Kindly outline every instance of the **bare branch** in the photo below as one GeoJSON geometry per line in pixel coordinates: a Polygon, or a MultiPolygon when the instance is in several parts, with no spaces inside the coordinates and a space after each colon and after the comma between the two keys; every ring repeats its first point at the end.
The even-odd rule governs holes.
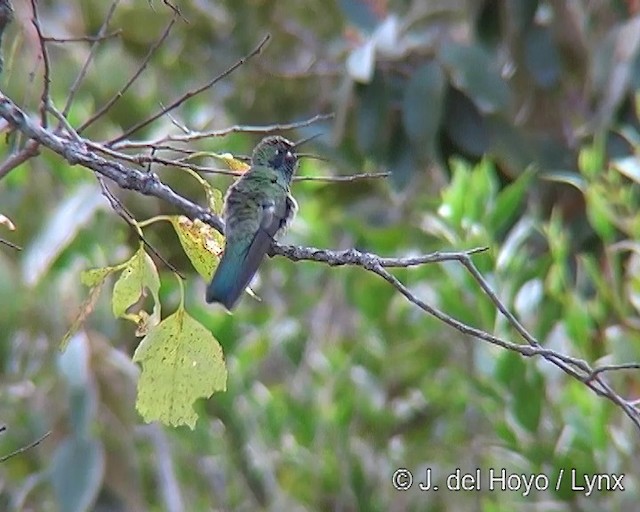
{"type": "Polygon", "coordinates": [[[118,162],[110,161],[100,157],[89,150],[86,144],[61,137],[43,128],[29,118],[9,99],[0,92],[0,115],[30,138],[35,140],[60,155],[72,164],[79,164],[117,183],[121,188],[135,190],[145,195],[158,197],[173,205],[193,218],[197,218],[209,224],[222,233],[224,229],[224,224],[221,218],[210,211],[182,197],[169,187],[161,182],[155,173],[150,173],[124,166],[118,162]]]}
{"type": "Polygon", "coordinates": [[[64,44],[68,43],[87,42],[97,42],[102,41],[120,36],[122,32],[121,28],[114,31],[106,34],[102,36],[98,35],[94,36],[85,35],[85,36],[70,37],[66,38],[62,37],[45,36],[42,38],[45,42],[50,43],[64,44]]]}
{"type": "MultiPolygon", "coordinates": [[[[44,435],[27,445],[22,447],[7,455],[0,457],[0,464],[33,448],[39,444],[43,441],[50,435],[51,435],[52,431],[47,431],[44,435]]],[[[6,430],[6,427],[2,427],[2,431],[6,430]]]]}
{"type": "MultiPolygon", "coordinates": [[[[620,407],[640,430],[640,412],[635,404],[621,397],[604,379],[604,372],[616,369],[640,369],[640,363],[614,366],[604,366],[594,369],[584,360],[566,355],[542,346],[538,340],[527,331],[496,295],[471,260],[471,256],[486,249],[481,248],[463,252],[440,253],[406,258],[386,258],[352,249],[340,251],[274,244],[269,254],[283,256],[293,261],[313,261],[335,266],[347,265],[358,266],[383,278],[411,302],[427,313],[462,333],[529,357],[542,357],[572,377],[582,382],[597,394],[606,398],[620,407]],[[444,261],[459,261],[469,272],[492,302],[527,344],[515,343],[463,323],[419,299],[408,288],[389,272],[387,268],[409,267],[444,261]]],[[[106,160],[90,149],[92,143],[78,138],[73,132],[66,138],[46,130],[30,119],[9,99],[0,92],[0,116],[33,140],[59,154],[72,164],[79,164],[99,174],[112,180],[122,188],[135,190],[143,194],[157,197],[176,207],[192,218],[201,220],[223,233],[224,225],[221,219],[210,211],[181,196],[161,181],[156,174],[129,167],[115,161],[106,160]]],[[[117,157],[122,153],[115,152],[117,157]]]]}
{"type": "Polygon", "coordinates": [[[37,0],[31,0],[32,11],[33,13],[32,23],[36,30],[38,37],[44,69],[43,74],[43,88],[41,96],[40,110],[41,122],[42,126],[46,128],[47,126],[47,106],[49,103],[49,92],[51,80],[50,77],[50,64],[46,45],[39,21],[37,6],[37,0]]]}
{"type": "Polygon", "coordinates": [[[279,254],[293,261],[305,260],[322,262],[332,266],[350,265],[359,266],[380,276],[393,286],[411,302],[426,312],[460,332],[516,352],[526,357],[541,356],[571,376],[582,382],[599,395],[608,399],[620,407],[640,430],[640,410],[631,403],[623,398],[596,374],[584,360],[561,354],[553,350],[544,348],[520,323],[498,298],[470,260],[470,255],[485,249],[475,249],[471,252],[447,253],[439,253],[407,259],[385,258],[351,249],[343,251],[334,251],[306,247],[274,245],[270,255],[279,254]],[[499,310],[529,344],[525,345],[514,343],[462,323],[420,300],[394,276],[387,271],[384,267],[405,267],[427,263],[456,260],[465,266],[499,310]]]}
{"type": "Polygon", "coordinates": [[[224,129],[201,132],[197,131],[191,131],[187,134],[179,135],[167,135],[155,140],[145,141],[130,141],[124,140],[108,144],[113,149],[127,149],[157,147],[159,145],[168,142],[191,142],[207,138],[226,136],[235,133],[243,133],[266,134],[278,131],[285,131],[308,126],[319,121],[331,119],[335,116],[332,112],[328,114],[321,114],[305,120],[297,122],[259,126],[253,125],[235,125],[224,129]]]}
{"type": "Polygon", "coordinates": [[[260,53],[271,37],[268,33],[257,46],[257,47],[226,70],[205,84],[193,90],[188,92],[173,102],[167,107],[162,109],[158,112],[147,119],[135,125],[120,136],[110,141],[107,145],[111,146],[127,138],[132,134],[156,120],[168,112],[176,108],[189,99],[205,91],[230,74],[249,60],[260,53]]]}
{"type": "Polygon", "coordinates": [[[2,244],[17,250],[21,251],[22,249],[23,248],[11,242],[4,239],[0,238],[0,244],[2,244]]]}
{"type": "Polygon", "coordinates": [[[175,23],[179,13],[172,18],[163,32],[156,42],[152,45],[147,54],[138,68],[122,88],[94,114],[81,125],[76,131],[80,133],[102,116],[120,99],[133,84],[143,72],[146,68],[150,60],[157,50],[165,41],[175,23]]]}
{"type": "MultiPolygon", "coordinates": [[[[130,155],[108,148],[103,145],[84,139],[84,143],[89,147],[112,157],[140,165],[145,165],[155,163],[167,166],[188,169],[204,174],[216,174],[237,177],[245,173],[240,171],[202,166],[189,162],[184,158],[176,159],[169,159],[154,155],[142,154],[130,155]]],[[[300,182],[309,181],[327,183],[342,183],[373,179],[382,179],[387,177],[391,174],[386,172],[384,173],[366,173],[343,176],[294,176],[293,181],[300,182]]],[[[160,150],[168,150],[180,153],[185,153],[190,156],[196,153],[196,151],[168,146],[153,146],[153,149],[160,150]]],[[[236,156],[236,158],[243,159],[236,156]]]]}

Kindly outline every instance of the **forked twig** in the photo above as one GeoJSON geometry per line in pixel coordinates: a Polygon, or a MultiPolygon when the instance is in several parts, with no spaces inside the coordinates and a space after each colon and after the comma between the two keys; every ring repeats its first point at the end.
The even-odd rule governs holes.
{"type": "Polygon", "coordinates": [[[65,105],[62,111],[62,115],[66,118],[72,105],[78,90],[87,72],[89,66],[95,56],[97,49],[102,41],[115,10],[120,1],[121,0],[114,0],[111,5],[109,10],[101,27],[98,32],[96,40],[92,45],[88,55],[82,67],[69,91],[65,105]]]}
{"type": "Polygon", "coordinates": [[[32,22],[37,32],[44,69],[43,74],[43,88],[41,96],[40,109],[41,125],[46,128],[48,123],[46,114],[49,101],[49,93],[51,80],[50,75],[50,63],[46,44],[39,21],[37,5],[37,0],[31,0],[32,12],[33,13],[32,22]]]}
{"type": "Polygon", "coordinates": [[[163,43],[166,39],[175,23],[178,15],[177,13],[170,21],[161,35],[155,43],[151,47],[139,67],[121,89],[95,113],[80,126],[76,131],[80,133],[102,116],[123,96],[143,72],[146,68],[150,60],[157,50],[163,43]]]}
{"type": "Polygon", "coordinates": [[[106,184],[103,178],[99,176],[96,176],[101,188],[103,194],[110,204],[113,210],[135,231],[137,236],[142,242],[169,270],[173,272],[182,279],[186,280],[185,276],[173,265],[160,254],[150,242],[146,238],[136,224],[135,219],[131,213],[111,191],[106,184]]]}
{"type": "Polygon", "coordinates": [[[205,84],[193,90],[189,91],[149,118],[136,124],[118,137],[110,141],[105,145],[111,146],[127,138],[132,134],[141,129],[147,126],[162,116],[176,108],[186,101],[208,89],[226,77],[253,57],[259,54],[270,39],[271,37],[268,33],[257,46],[248,54],[240,59],[230,67],[220,74],[215,77],[205,84]]]}
{"type": "Polygon", "coordinates": [[[190,131],[186,134],[174,135],[170,134],[154,140],[140,141],[130,141],[124,140],[108,144],[113,150],[156,147],[161,144],[168,142],[181,142],[190,143],[199,140],[209,138],[226,136],[235,133],[243,133],[266,134],[278,131],[286,131],[305,127],[320,121],[334,118],[334,113],[316,115],[311,118],[296,122],[265,125],[234,125],[225,129],[205,131],[204,132],[194,131],[190,131]]]}

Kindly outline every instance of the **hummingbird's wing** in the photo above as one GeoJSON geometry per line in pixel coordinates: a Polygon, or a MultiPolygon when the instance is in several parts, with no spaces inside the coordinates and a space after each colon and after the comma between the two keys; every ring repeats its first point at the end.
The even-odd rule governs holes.
{"type": "Polygon", "coordinates": [[[277,233],[288,223],[292,206],[288,198],[278,206],[273,200],[265,201],[262,206],[262,212],[259,229],[254,236],[248,248],[244,259],[243,270],[238,283],[241,287],[241,292],[248,285],[274,240],[277,233]]]}
{"type": "Polygon", "coordinates": [[[297,208],[295,202],[291,196],[287,195],[284,201],[277,203],[272,200],[264,199],[261,205],[261,213],[259,227],[245,251],[240,256],[239,272],[228,295],[226,307],[230,310],[246,288],[257,271],[265,255],[271,246],[277,233],[289,223],[297,208]]]}

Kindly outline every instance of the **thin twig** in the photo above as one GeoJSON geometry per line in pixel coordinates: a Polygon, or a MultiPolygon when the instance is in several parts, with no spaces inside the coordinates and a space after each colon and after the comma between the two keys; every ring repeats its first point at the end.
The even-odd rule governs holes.
{"type": "Polygon", "coordinates": [[[41,96],[40,111],[41,123],[44,128],[46,128],[48,123],[46,114],[49,101],[49,93],[51,80],[50,77],[50,65],[47,48],[40,24],[39,19],[37,5],[37,0],[31,0],[32,11],[33,15],[32,22],[37,32],[44,69],[43,74],[43,88],[41,96]]]}
{"type": "Polygon", "coordinates": [[[186,93],[182,96],[174,101],[167,107],[162,109],[158,112],[147,119],[136,124],[120,136],[110,141],[107,145],[111,146],[129,137],[130,135],[143,128],[167,113],[176,108],[186,101],[208,89],[240,67],[253,57],[259,54],[270,39],[271,37],[268,33],[254,50],[239,60],[226,70],[205,84],[193,90],[186,93]]]}
{"type": "Polygon", "coordinates": [[[629,402],[616,393],[600,376],[591,377],[593,371],[585,361],[544,348],[519,322],[500,301],[470,261],[470,253],[449,253],[430,255],[409,259],[385,258],[351,249],[344,251],[332,251],[321,249],[303,247],[274,245],[270,254],[282,255],[293,261],[307,260],[322,262],[332,266],[350,265],[359,266],[377,274],[392,285],[411,302],[446,324],[463,333],[519,353],[525,357],[541,356],[571,376],[581,381],[597,394],[607,398],[620,407],[640,430],[640,411],[629,402]],[[383,267],[401,267],[430,262],[458,260],[469,270],[474,269],[473,276],[492,301],[529,344],[523,345],[511,342],[467,325],[451,317],[418,299],[394,276],[383,267]]]}
{"type": "Polygon", "coordinates": [[[74,141],[80,144],[84,144],[83,141],[76,131],[71,125],[64,115],[59,111],[55,107],[52,103],[46,105],[47,110],[53,114],[57,118],[60,123],[60,125],[64,127],[69,135],[74,139],[74,141]]]}
{"type": "Polygon", "coordinates": [[[188,19],[186,19],[178,7],[172,3],[167,0],[163,0],[163,3],[168,7],[177,15],[187,24],[189,24],[190,23],[188,19]]]}
{"type": "MultiPolygon", "coordinates": [[[[140,165],[146,165],[153,163],[174,167],[189,169],[204,174],[213,174],[237,177],[242,176],[244,172],[198,165],[187,161],[184,157],[176,160],[164,158],[156,155],[143,154],[129,155],[90,141],[84,139],[83,141],[91,148],[104,153],[112,157],[140,165]]],[[[387,178],[391,173],[366,173],[343,176],[294,176],[293,181],[300,182],[309,181],[327,183],[342,183],[373,179],[382,179],[387,178]]],[[[195,151],[165,146],[158,147],[152,146],[155,149],[161,149],[187,153],[188,156],[194,155],[195,151]]],[[[249,159],[236,156],[235,158],[244,161],[249,159]]]]}
{"type": "Polygon", "coordinates": [[[358,181],[363,180],[387,178],[390,174],[389,172],[384,172],[380,173],[365,173],[342,176],[297,176],[292,179],[295,181],[307,181],[333,183],[341,183],[358,181]]]}
{"type": "Polygon", "coordinates": [[[120,36],[122,33],[122,29],[118,29],[114,31],[106,34],[102,36],[98,35],[94,36],[84,35],[86,36],[68,37],[68,38],[49,36],[45,36],[42,38],[45,42],[50,43],[64,44],[69,43],[86,42],[90,42],[92,43],[102,41],[116,37],[120,36]]]}
{"type": "Polygon", "coordinates": [[[171,271],[177,275],[183,280],[187,278],[173,265],[160,254],[158,250],[148,241],[139,228],[132,214],[110,190],[102,177],[96,176],[97,179],[101,187],[103,194],[107,199],[114,211],[135,231],[137,236],[148,249],[171,271]]]}
{"type": "Polygon", "coordinates": [[[640,369],[640,363],[623,363],[621,364],[604,365],[593,368],[589,377],[591,379],[595,378],[598,375],[605,372],[628,370],[640,369]]]}
{"type": "Polygon", "coordinates": [[[196,131],[191,131],[187,134],[173,135],[166,135],[155,140],[139,141],[119,140],[115,142],[113,141],[108,145],[113,149],[129,149],[155,147],[166,142],[191,142],[208,138],[221,137],[236,133],[268,134],[278,131],[286,131],[305,127],[320,121],[330,119],[336,116],[332,113],[327,114],[320,114],[308,119],[296,122],[266,125],[261,126],[257,125],[236,125],[223,129],[206,131],[202,132],[196,131]]]}
{"type": "Polygon", "coordinates": [[[103,23],[97,34],[98,39],[92,44],[89,54],[85,60],[82,67],[70,89],[65,105],[62,111],[62,115],[66,118],[79,88],[86,75],[88,68],[95,56],[97,50],[105,34],[112,17],[120,0],[114,0],[111,5],[103,23]]]}
{"type": "Polygon", "coordinates": [[[42,442],[49,436],[51,435],[52,431],[47,431],[46,433],[36,440],[27,445],[20,448],[11,453],[0,458],[0,464],[33,448],[42,442]]]}
{"type": "Polygon", "coordinates": [[[152,57],[160,46],[164,43],[176,21],[176,17],[180,14],[178,12],[170,21],[161,35],[151,47],[139,67],[121,89],[95,113],[80,126],[76,131],[80,133],[102,116],[123,96],[143,72],[146,68],[152,57]]]}
{"type": "Polygon", "coordinates": [[[22,249],[23,248],[11,242],[4,239],[0,238],[0,244],[2,244],[17,250],[21,251],[22,249]]]}

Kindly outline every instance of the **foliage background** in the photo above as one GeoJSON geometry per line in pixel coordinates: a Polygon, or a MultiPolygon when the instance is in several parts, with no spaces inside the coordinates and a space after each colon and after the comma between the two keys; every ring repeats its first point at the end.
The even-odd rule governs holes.
{"type": "MultiPolygon", "coordinates": [[[[5,237],[24,247],[22,253],[2,247],[0,258],[0,419],[8,430],[0,435],[0,454],[9,453],[51,429],[53,433],[41,445],[0,465],[0,510],[451,510],[631,510],[638,499],[638,432],[620,410],[542,360],[529,359],[465,337],[420,312],[383,281],[362,270],[275,259],[265,262],[256,288],[263,302],[245,297],[233,317],[203,303],[205,283],[194,273],[169,225],[153,224],[144,234],[164,256],[187,275],[187,309],[222,342],[229,371],[228,391],[196,404],[200,415],[195,431],[143,425],[134,407],[137,370],[130,358],[139,341],[130,323],[114,320],[108,292],[104,292],[88,322],[63,356],[57,349],[87,293],[78,276],[83,269],[125,261],[136,248],[136,236],[108,206],[91,174],[44,151],[0,181],[0,208],[19,228],[5,237]],[[561,467],[581,474],[624,473],[625,492],[597,492],[588,498],[568,486],[526,496],[520,492],[397,492],[390,483],[396,467],[407,467],[419,475],[432,467],[436,481],[460,467],[465,471],[507,468],[509,472],[547,474],[552,484],[561,467]]],[[[192,0],[178,3],[183,15],[138,82],[85,136],[98,140],[112,138],[175,97],[216,75],[254,47],[264,32],[274,37],[262,55],[210,90],[184,104],[173,116],[193,129],[293,121],[331,110],[337,112],[314,151],[330,158],[330,163],[304,162],[302,174],[346,174],[389,169],[391,179],[343,184],[299,182],[293,189],[302,210],[287,240],[300,245],[360,249],[392,257],[489,245],[490,252],[475,259],[498,294],[547,347],[603,365],[640,360],[639,320],[638,107],[640,28],[637,2],[601,0],[423,1],[348,0],[321,2],[192,0]]],[[[109,27],[122,33],[100,45],[68,117],[76,127],[123,86],[166,25],[172,13],[162,2],[122,1],[109,27]]],[[[515,335],[460,266],[451,263],[395,272],[417,295],[468,324],[515,339],[515,335]]],[[[2,91],[28,111],[37,112],[42,80],[38,43],[27,2],[16,2],[16,19],[3,39],[2,91]]],[[[96,34],[111,4],[91,2],[39,2],[41,22],[45,33],[62,37],[96,34]]],[[[88,43],[49,44],[52,67],[51,97],[60,107],[89,51],[88,43]]],[[[195,143],[195,149],[248,154],[257,137],[242,133],[195,143]]],[[[168,205],[124,191],[118,195],[140,220],[169,211],[168,205]]],[[[156,168],[162,179],[187,196],[203,201],[201,188],[177,169],[156,168]]],[[[607,376],[622,396],[639,397],[637,371],[612,372],[607,376]]],[[[176,281],[164,271],[160,293],[165,314],[179,305],[176,281]]],[[[166,116],[137,136],[149,137],[177,130],[166,116]]],[[[21,144],[19,136],[2,140],[5,155],[21,144]]],[[[211,176],[210,182],[224,190],[230,179],[211,176]]],[[[314,134],[318,125],[291,135],[314,134]]]]}

